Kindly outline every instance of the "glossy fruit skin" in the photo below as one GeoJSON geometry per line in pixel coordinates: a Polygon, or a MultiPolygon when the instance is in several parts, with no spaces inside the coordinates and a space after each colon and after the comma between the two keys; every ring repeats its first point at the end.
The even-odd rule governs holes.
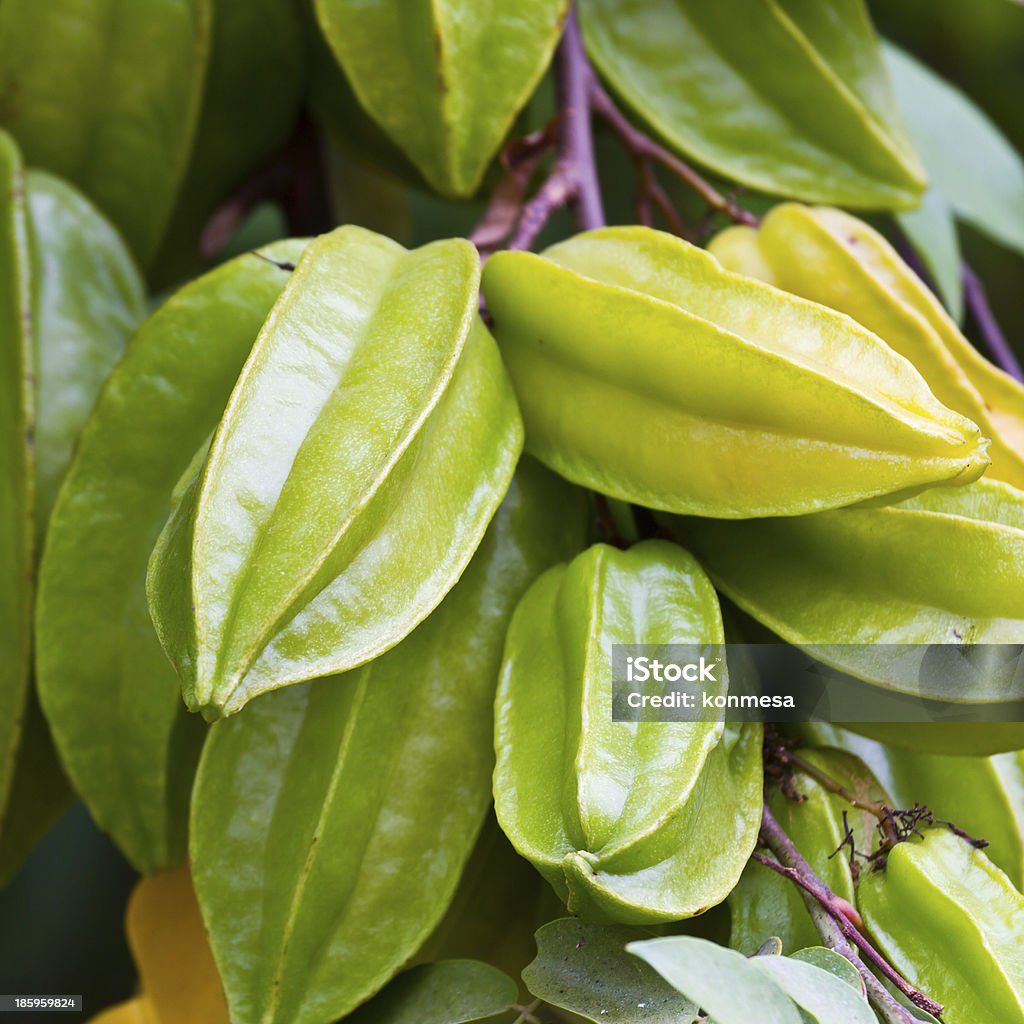
{"type": "Polygon", "coordinates": [[[241,714],[218,723],[211,731],[199,768],[192,808],[191,855],[199,897],[234,1020],[304,1024],[338,1019],[367,998],[411,958],[445,915],[491,802],[493,699],[505,630],[516,600],[538,572],[582,547],[587,517],[584,496],[527,459],[462,579],[429,618],[392,651],[345,675],[283,689],[259,698],[241,714]],[[238,872],[238,864],[258,866],[238,872]]]}
{"type": "Polygon", "coordinates": [[[288,240],[260,250],[268,259],[247,253],[188,284],[163,303],[137,330],[122,361],[114,370],[85,429],[54,513],[41,572],[37,619],[37,665],[41,698],[66,769],[96,820],[138,870],[149,874],[175,866],[184,857],[189,793],[203,733],[202,722],[187,713],[180,699],[180,683],[153,630],[145,598],[146,567],[152,547],[167,517],[175,484],[217,423],[260,327],[289,277],[273,261],[296,261],[306,243],[288,240]],[[90,636],[86,649],[74,638],[90,636]]]}
{"type": "Polygon", "coordinates": [[[799,515],[940,483],[968,483],[986,467],[985,444],[974,424],[938,403],[914,368],[874,335],[838,314],[725,270],[708,253],[672,236],[642,226],[591,231],[537,254],[500,252],[488,261],[482,282],[502,353],[516,387],[525,422],[527,449],[568,479],[614,497],[663,510],[720,518],[799,515]]]}
{"type": "Polygon", "coordinates": [[[927,184],[924,173],[901,124],[868,11],[860,1],[828,0],[799,6],[770,0],[753,6],[738,0],[677,0],[652,7],[633,0],[586,0],[579,6],[589,56],[620,95],[675,148],[729,178],[768,193],[873,208],[914,207],[927,184]]]}
{"type": "Polygon", "coordinates": [[[623,552],[599,543],[567,565],[554,567],[534,583],[517,608],[509,629],[496,705],[494,794],[498,821],[520,854],[531,860],[575,914],[598,921],[649,923],[690,917],[721,901],[734,885],[755,838],[760,816],[760,731],[753,727],[725,729],[720,721],[619,723],[611,720],[611,644],[618,643],[721,644],[724,635],[717,603],[709,582],[689,553],[664,541],[645,541],[623,552]]]}
{"type": "Polygon", "coordinates": [[[477,314],[479,265],[476,249],[466,240],[445,240],[411,251],[373,232],[347,225],[309,244],[260,332],[198,473],[179,493],[179,501],[154,551],[149,572],[150,605],[157,631],[180,675],[187,704],[211,718],[235,713],[259,693],[362,665],[396,644],[430,613],[461,575],[507,488],[522,446],[522,427],[514,396],[493,340],[477,314]]]}
{"type": "MultiPolygon", "coordinates": [[[[963,488],[934,488],[890,506],[865,505],[808,516],[728,523],[696,518],[674,521],[679,533],[701,559],[717,586],[746,612],[788,642],[812,648],[814,656],[844,672],[900,692],[961,701],[997,702],[1015,698],[1015,683],[999,673],[969,672],[930,675],[922,658],[908,658],[905,664],[893,654],[918,650],[912,645],[975,645],[980,658],[989,644],[1017,644],[1024,639],[1024,494],[1002,482],[983,479],[963,488]],[[956,552],[957,571],[949,572],[949,552],[956,552]]],[[[1019,729],[1010,723],[967,729],[963,752],[981,752],[988,743],[1018,745],[1019,729]]],[[[908,738],[936,727],[930,723],[906,732],[908,738]]]]}
{"type": "Polygon", "coordinates": [[[914,364],[939,400],[973,420],[991,440],[992,467],[985,474],[1024,488],[1024,386],[984,358],[964,336],[933,293],[882,235],[854,216],[837,209],[785,203],[771,209],[757,229],[744,226],[729,227],[710,242],[709,249],[727,268],[753,276],[788,291],[850,315],[914,364]]]}
{"type": "Polygon", "coordinates": [[[1024,898],[984,854],[945,828],[928,828],[923,839],[911,838],[889,852],[884,871],[868,873],[858,886],[858,904],[874,942],[910,982],[944,1004],[943,1020],[951,1024],[972,1024],[983,1021],[1017,1024],[1024,1019],[1024,898]]]}
{"type": "Polygon", "coordinates": [[[0,456],[4,496],[0,500],[0,573],[0,635],[7,663],[0,674],[0,882],[10,876],[34,842],[66,807],[70,796],[31,682],[32,616],[40,557],[53,505],[83,425],[107,374],[121,355],[128,336],[144,315],[143,283],[123,240],[93,205],[73,187],[47,173],[26,168],[12,139],[0,130],[0,162],[4,184],[0,205],[6,227],[1,264],[6,280],[0,306],[3,322],[4,421],[0,425],[6,450],[0,456]]]}
{"type": "Polygon", "coordinates": [[[320,28],[362,106],[413,162],[433,189],[445,195],[470,196],[476,191],[488,165],[548,65],[569,6],[566,0],[495,0],[483,6],[467,0],[387,0],[372,5],[345,0],[315,0],[320,28]]]}
{"type": "Polygon", "coordinates": [[[35,482],[34,448],[29,442],[35,419],[35,397],[31,382],[35,358],[31,336],[25,328],[31,317],[31,289],[28,262],[29,228],[24,199],[24,173],[18,150],[7,135],[0,132],[0,240],[6,272],[0,276],[0,322],[4,341],[0,348],[0,386],[3,390],[0,412],[0,565],[0,638],[5,655],[0,664],[0,810],[7,803],[19,741],[20,724],[31,668],[31,610],[33,602],[35,482]]]}
{"type": "Polygon", "coordinates": [[[59,175],[81,189],[117,226],[142,265],[147,266],[155,254],[185,174],[198,119],[208,55],[214,0],[135,0],[128,4],[90,0],[54,0],[40,5],[33,0],[16,0],[3,4],[0,27],[0,122],[18,141],[29,163],[59,175]]]}
{"type": "Polygon", "coordinates": [[[445,960],[473,958],[481,959],[503,971],[512,978],[518,978],[536,954],[535,931],[551,917],[551,905],[556,902],[548,887],[530,864],[517,854],[491,814],[487,816],[446,913],[416,954],[409,966],[445,960]]]}

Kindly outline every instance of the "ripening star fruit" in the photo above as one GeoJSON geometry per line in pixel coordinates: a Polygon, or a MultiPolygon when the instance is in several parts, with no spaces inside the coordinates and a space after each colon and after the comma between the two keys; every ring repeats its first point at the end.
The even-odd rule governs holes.
{"type": "Polygon", "coordinates": [[[645,541],[623,552],[601,543],[541,576],[520,601],[509,628],[496,704],[495,806],[499,822],[517,850],[537,867],[573,913],[590,920],[639,924],[682,919],[720,903],[733,888],[755,843],[760,821],[762,779],[759,726],[728,727],[712,719],[689,722],[625,722],[612,719],[612,644],[722,644],[725,638],[715,591],[695,560],[683,549],[664,541],[645,541]]]}
{"type": "Polygon", "coordinates": [[[858,908],[877,947],[911,983],[946,1006],[941,1019],[948,1024],[1021,1024],[1024,1020],[1024,897],[978,848],[945,828],[924,828],[923,838],[913,837],[897,845],[888,855],[884,870],[863,875],[858,888],[858,908]]]}
{"type": "Polygon", "coordinates": [[[740,225],[724,229],[708,247],[724,266],[849,315],[914,364],[938,399],[977,423],[992,442],[990,451],[992,465],[987,474],[1024,488],[1024,386],[987,360],[971,345],[934,295],[882,235],[857,218],[838,209],[783,203],[769,211],[759,229],[740,225]]]}
{"type": "Polygon", "coordinates": [[[351,669],[390,649],[431,612],[459,578],[508,488],[521,448],[522,428],[515,398],[495,344],[478,315],[479,259],[471,242],[444,240],[411,251],[377,234],[347,225],[315,240],[304,251],[286,287],[264,322],[198,474],[178,491],[180,500],[152,555],[149,580],[150,605],[158,633],[181,678],[187,704],[212,718],[237,712],[252,697],[278,687],[351,669]]]}
{"type": "Polygon", "coordinates": [[[833,311],[722,268],[712,255],[674,236],[644,227],[616,227],[585,233],[537,255],[523,252],[496,253],[484,270],[484,291],[500,345],[523,411],[527,449],[568,479],[612,496],[662,510],[725,518],[803,514],[942,483],[967,483],[977,478],[988,464],[987,443],[976,424],[938,401],[914,367],[868,330],[833,311]]]}
{"type": "MultiPolygon", "coordinates": [[[[813,648],[814,656],[843,672],[893,690],[934,699],[1000,703],[1021,697],[1021,673],[1011,671],[1017,661],[1006,659],[1016,648],[978,646],[1024,644],[1024,493],[1007,484],[985,478],[965,487],[937,487],[889,506],[864,505],[805,516],[731,522],[693,518],[672,520],[720,589],[743,610],[791,644],[813,648]],[[940,646],[928,649],[915,645],[949,645],[948,656],[940,646]]],[[[976,728],[1000,734],[997,746],[963,752],[984,753],[1024,746],[1024,724],[998,723],[991,726],[944,725],[949,736],[963,729],[967,741],[976,728]]],[[[940,729],[943,723],[925,723],[922,731],[940,729]]],[[[914,728],[900,724],[893,733],[914,728]]]]}
{"type": "Polygon", "coordinates": [[[14,139],[0,129],[0,886],[12,875],[32,843],[64,809],[67,788],[46,737],[46,727],[31,695],[34,652],[40,651],[33,624],[37,568],[54,503],[93,403],[133,330],[145,314],[145,287],[123,240],[97,208],[72,186],[45,171],[27,169],[14,139]],[[32,812],[18,816],[19,803],[32,812]]]}
{"type": "MultiPolygon", "coordinates": [[[[241,714],[217,723],[210,731],[196,779],[192,804],[191,845],[196,888],[234,1021],[255,1024],[323,1024],[345,1018],[407,963],[446,914],[491,803],[493,701],[507,625],[520,596],[541,571],[580,550],[585,534],[588,508],[584,495],[532,461],[524,460],[484,538],[458,583],[426,621],[389,652],[346,675],[284,689],[256,700],[241,714]],[[258,870],[238,872],[238,864],[260,865],[258,870]]],[[[483,939],[478,929],[472,955],[480,956],[483,939]]]]}

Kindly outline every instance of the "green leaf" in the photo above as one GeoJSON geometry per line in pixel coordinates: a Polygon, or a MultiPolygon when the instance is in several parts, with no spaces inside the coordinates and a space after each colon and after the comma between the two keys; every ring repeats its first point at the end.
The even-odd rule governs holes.
{"type": "Polygon", "coordinates": [[[899,213],[896,218],[930,275],[949,313],[957,323],[962,321],[964,312],[960,246],[955,220],[949,204],[936,188],[932,187],[925,194],[919,207],[915,210],[899,213]]]}
{"type": "MultiPolygon", "coordinates": [[[[311,3],[308,10],[310,24],[307,34],[309,67],[306,106],[329,147],[341,151],[350,158],[367,164],[367,175],[376,172],[386,180],[393,179],[400,186],[421,190],[428,187],[423,175],[398,146],[360,104],[347,77],[339,65],[330,46],[317,25],[311,3]]],[[[361,224],[404,242],[402,237],[371,224],[361,224]]],[[[348,223],[342,218],[339,223],[348,223]]]]}
{"type": "Polygon", "coordinates": [[[763,1024],[803,1024],[801,1013],[781,988],[757,965],[777,958],[755,958],[750,960],[738,953],[703,939],[686,936],[674,936],[630,943],[625,949],[647,963],[680,992],[699,1006],[718,1024],[750,1024],[753,1020],[763,1024]]]}
{"type": "Polygon", "coordinates": [[[522,409],[529,451],[572,481],[646,507],[724,518],[796,515],[942,482],[966,483],[980,475],[988,462],[978,425],[941,405],[915,370],[875,335],[849,318],[723,268],[712,255],[673,236],[643,227],[618,227],[589,232],[549,248],[543,255],[502,251],[487,261],[483,287],[498,339],[522,409]]]}
{"type": "Polygon", "coordinates": [[[489,806],[492,759],[491,709],[505,628],[514,603],[537,572],[580,546],[586,516],[582,497],[535,465],[525,464],[461,581],[432,615],[393,650],[352,673],[270,693],[212,729],[200,766],[193,800],[192,859],[197,890],[234,1020],[297,1024],[334,1020],[361,1003],[408,960],[444,916],[489,806]]]}
{"type": "Polygon", "coordinates": [[[315,7],[321,28],[361,104],[416,165],[433,188],[441,193],[468,197],[477,189],[487,166],[545,70],[553,52],[568,5],[566,0],[497,0],[481,5],[468,0],[444,0],[440,2],[389,0],[368,5],[349,0],[316,0],[315,7]]]}
{"type": "Polygon", "coordinates": [[[808,963],[835,976],[863,995],[865,987],[860,975],[850,961],[833,950],[822,946],[811,946],[794,952],[789,959],[808,963]]]}
{"type": "Polygon", "coordinates": [[[187,703],[212,717],[234,713],[259,693],[356,667],[394,646],[434,609],[463,571],[508,486],[523,440],[516,402],[493,340],[478,317],[478,256],[464,239],[438,242],[414,251],[359,228],[343,227],[310,243],[255,344],[213,440],[205,469],[168,524],[151,558],[150,601],[158,633],[181,678],[187,703]]]}
{"type": "Polygon", "coordinates": [[[644,935],[639,929],[587,924],[574,918],[563,918],[544,925],[537,933],[537,958],[523,971],[523,980],[530,992],[550,1004],[601,1024],[691,1024],[698,1019],[698,1007],[682,996],[647,965],[625,952],[626,944],[644,935]]]}
{"type": "Polygon", "coordinates": [[[915,205],[926,183],[895,108],[877,40],[862,0],[769,0],[760,4],[736,0],[661,0],[643,5],[632,0],[585,0],[580,7],[586,46],[597,67],[636,112],[678,150],[726,177],[765,192],[856,207],[905,208],[915,205]]]}
{"type": "Polygon", "coordinates": [[[899,693],[964,702],[1004,701],[1020,696],[1019,685],[1004,672],[987,670],[985,645],[1022,642],[1024,628],[1024,492],[985,477],[966,488],[934,488],[893,505],[878,507],[867,505],[807,516],[733,522],[698,519],[679,521],[684,534],[721,591],[753,617],[792,644],[813,647],[814,656],[834,668],[899,693]],[[937,650],[900,645],[951,645],[939,671],[930,671],[922,658],[942,656],[937,650]],[[949,552],[957,552],[957,573],[948,572],[949,552]],[[961,649],[979,645],[976,658],[963,658],[961,649]]]}
{"type": "Polygon", "coordinates": [[[680,548],[663,541],[646,541],[623,552],[601,544],[539,578],[520,602],[509,629],[496,707],[495,807],[499,822],[519,852],[533,862],[574,913],[592,920],[637,924],[691,917],[722,901],[735,884],[757,836],[761,804],[758,730],[724,733],[721,722],[625,722],[612,720],[612,644],[626,643],[710,645],[723,643],[722,625],[715,593],[695,560],[680,548]]]}
{"type": "Polygon", "coordinates": [[[889,43],[884,45],[884,54],[899,104],[935,189],[960,217],[997,241],[1024,254],[1024,161],[998,129],[967,97],[904,51],[889,43]]]}
{"type": "Polygon", "coordinates": [[[464,959],[442,961],[418,966],[404,972],[390,982],[380,994],[345,1020],[354,1024],[467,1024],[493,1019],[511,1007],[517,997],[517,987],[514,981],[498,969],[480,961],[464,959]]]}
{"type": "MultiPolygon", "coordinates": [[[[152,546],[166,518],[172,490],[196,450],[214,428],[263,321],[287,280],[287,274],[266,260],[249,253],[188,285],[167,301],[140,328],[110,380],[86,428],[54,512],[41,572],[38,618],[38,672],[41,699],[66,768],[96,820],[140,871],[154,872],[175,864],[183,855],[188,796],[202,725],[185,712],[177,679],[157,640],[145,601],[146,565],[152,546]]],[[[267,249],[269,257],[293,261],[303,245],[290,241],[267,249]]]]}
{"type": "Polygon", "coordinates": [[[213,21],[209,65],[192,156],[166,234],[154,262],[154,275],[160,281],[175,282],[195,271],[200,262],[199,244],[201,231],[218,204],[252,172],[280,150],[296,123],[304,84],[304,48],[299,6],[289,0],[213,0],[213,21]]]}
{"type": "Polygon", "coordinates": [[[31,275],[29,251],[29,221],[26,207],[24,173],[19,154],[9,137],[0,131],[0,288],[0,426],[0,648],[4,652],[0,662],[0,816],[7,803],[14,774],[24,705],[31,671],[35,484],[34,447],[30,441],[35,427],[35,398],[32,383],[35,360],[31,330],[31,275]]]}
{"type": "Polygon", "coordinates": [[[843,980],[811,963],[784,957],[754,958],[751,962],[770,977],[793,1001],[803,1012],[806,1024],[877,1024],[877,1019],[863,996],[843,980]]]}
{"type": "Polygon", "coordinates": [[[114,221],[143,265],[151,260],[168,221],[187,166],[199,110],[210,31],[211,0],[48,0],[5,0],[0,11],[0,124],[16,137],[29,163],[53,172],[76,184],[114,221]]]}

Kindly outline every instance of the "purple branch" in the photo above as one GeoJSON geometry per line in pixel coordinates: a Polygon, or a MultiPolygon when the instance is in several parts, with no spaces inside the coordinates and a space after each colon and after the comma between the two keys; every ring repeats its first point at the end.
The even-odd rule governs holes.
{"type": "Polygon", "coordinates": [[[756,225],[758,220],[747,211],[741,208],[720,193],[690,166],[635,127],[621,111],[588,67],[590,102],[593,110],[601,116],[637,160],[651,160],[660,164],[677,176],[702,197],[711,208],[726,215],[737,223],[756,225]]]}
{"type": "Polygon", "coordinates": [[[551,174],[534,197],[524,206],[517,229],[508,244],[509,249],[528,249],[554,212],[567,204],[573,205],[578,226],[584,231],[604,226],[605,221],[593,147],[589,89],[591,74],[583,48],[575,12],[570,10],[556,56],[557,81],[560,113],[558,155],[551,174]]]}
{"type": "MultiPolygon", "coordinates": [[[[603,227],[605,219],[594,151],[592,114],[600,114],[640,166],[644,201],[653,200],[674,231],[684,236],[688,234],[650,169],[651,162],[667,168],[701,196],[713,211],[721,212],[737,223],[756,225],[758,219],[721,194],[695,170],[631,124],[599,82],[586,56],[575,11],[570,9],[555,58],[559,113],[557,155],[552,171],[535,195],[521,206],[508,249],[529,249],[554,212],[567,205],[573,208],[578,227],[583,231],[603,227]]],[[[503,229],[514,214],[515,190],[511,185],[494,201],[478,231],[483,242],[492,243],[494,233],[503,229]]],[[[483,244],[485,255],[494,245],[483,244]]]]}
{"type": "Polygon", "coordinates": [[[965,302],[994,361],[1006,372],[1017,380],[1024,382],[1024,373],[1018,360],[1009,345],[991,309],[983,283],[976,273],[965,262],[961,265],[965,302]]]}
{"type": "Polygon", "coordinates": [[[593,76],[584,51],[576,11],[570,10],[561,44],[561,57],[558,69],[558,77],[564,112],[565,146],[561,157],[573,179],[577,220],[582,230],[591,230],[605,225],[605,219],[597,176],[591,124],[590,89],[593,76]]]}
{"type": "MultiPolygon", "coordinates": [[[[778,860],[754,853],[755,859],[798,885],[824,940],[857,967],[861,959],[849,947],[852,942],[876,969],[917,1006],[934,1015],[941,1014],[943,1007],[903,979],[852,923],[838,897],[825,886],[765,805],[761,829],[761,839],[778,860]],[[836,944],[841,937],[843,944],[836,944]]],[[[861,973],[873,1005],[880,1009],[884,1007],[891,1020],[913,1024],[914,1018],[892,998],[866,968],[861,973]]]]}

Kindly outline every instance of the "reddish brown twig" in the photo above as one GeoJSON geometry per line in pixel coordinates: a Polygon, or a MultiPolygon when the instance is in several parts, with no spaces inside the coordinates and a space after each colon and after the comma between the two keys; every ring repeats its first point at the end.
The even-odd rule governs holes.
{"type": "Polygon", "coordinates": [[[913,1024],[914,1019],[884,988],[860,959],[860,954],[915,1005],[934,1015],[941,1014],[943,1007],[902,978],[851,921],[847,901],[841,901],[820,879],[765,805],[761,829],[761,841],[774,855],[775,860],[759,853],[754,854],[755,860],[798,885],[824,942],[852,962],[863,979],[872,1003],[878,1009],[885,1008],[889,1020],[898,1021],[902,1024],[913,1024]]]}
{"type": "Polygon", "coordinates": [[[588,88],[591,73],[583,48],[575,13],[570,11],[556,56],[559,114],[557,156],[552,172],[535,195],[523,206],[516,229],[507,245],[509,249],[528,249],[554,212],[567,204],[573,207],[578,225],[583,230],[604,226],[605,221],[594,155],[588,88]]]}
{"type": "Polygon", "coordinates": [[[589,78],[590,103],[592,108],[608,125],[635,158],[653,161],[663,166],[679,178],[701,197],[712,209],[725,215],[737,223],[754,225],[758,222],[754,216],[720,193],[694,169],[633,125],[618,107],[591,71],[589,78]]]}
{"type": "Polygon", "coordinates": [[[555,145],[557,117],[551,119],[543,129],[507,145],[501,155],[504,174],[493,192],[484,216],[469,237],[485,257],[498,248],[514,229],[520,216],[530,182],[543,159],[555,145]]]}

